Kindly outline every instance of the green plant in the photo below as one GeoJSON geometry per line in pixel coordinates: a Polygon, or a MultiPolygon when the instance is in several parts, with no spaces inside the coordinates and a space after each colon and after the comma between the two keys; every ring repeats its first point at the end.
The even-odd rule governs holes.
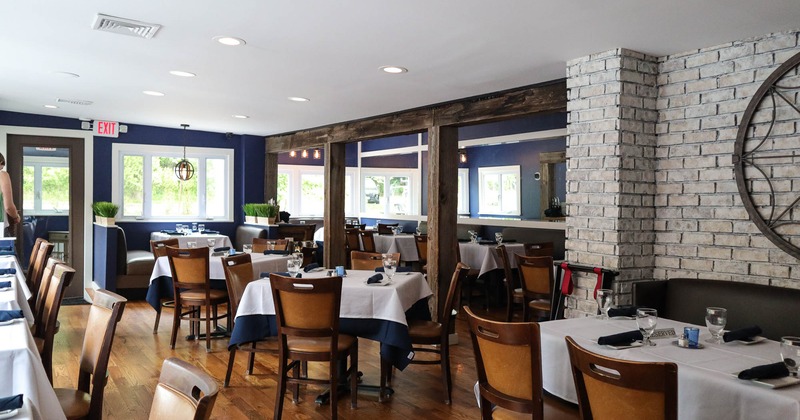
{"type": "Polygon", "coordinates": [[[256,203],[246,203],[242,205],[242,206],[245,216],[258,216],[257,212],[257,208],[258,204],[256,203]]]}
{"type": "Polygon", "coordinates": [[[266,204],[265,203],[266,208],[265,213],[266,211],[266,217],[273,218],[277,217],[278,215],[278,206],[274,204],[270,203],[266,204]]]}
{"type": "Polygon", "coordinates": [[[92,203],[92,208],[95,215],[101,217],[114,218],[117,213],[119,208],[116,204],[109,202],[103,201],[92,203]]]}

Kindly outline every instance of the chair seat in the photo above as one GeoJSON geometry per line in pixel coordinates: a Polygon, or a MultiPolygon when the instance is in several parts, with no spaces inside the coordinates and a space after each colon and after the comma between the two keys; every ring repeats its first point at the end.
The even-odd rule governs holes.
{"type": "Polygon", "coordinates": [[[197,410],[197,404],[193,399],[174,388],[166,384],[158,383],[154,395],[152,407],[157,407],[156,411],[151,410],[150,418],[157,418],[166,419],[171,418],[175,419],[186,418],[192,418],[197,410]]]}
{"type": "Polygon", "coordinates": [[[535,301],[530,301],[528,304],[529,308],[536,310],[545,311],[550,311],[550,302],[545,300],[533,300],[535,301]]]}
{"type": "Polygon", "coordinates": [[[89,413],[91,403],[91,399],[90,395],[84,392],[74,389],[55,388],[54,390],[63,411],[68,420],[78,419],[86,417],[89,413]]]}
{"type": "MultiPolygon", "coordinates": [[[[562,400],[545,395],[543,399],[544,418],[550,420],[555,420],[580,419],[580,415],[578,407],[562,400]]],[[[492,412],[492,420],[514,420],[531,419],[531,414],[520,413],[497,407],[492,412]]]]}
{"type": "Polygon", "coordinates": [[[432,339],[441,337],[442,330],[442,326],[439,322],[427,321],[413,320],[409,322],[409,334],[412,338],[417,337],[432,339]]]}
{"type": "MultiPolygon", "coordinates": [[[[180,293],[181,301],[205,301],[205,292],[201,291],[184,291],[180,293]]],[[[213,302],[216,301],[227,301],[228,295],[226,291],[213,289],[209,293],[210,300],[213,302]]]]}
{"type": "MultiPolygon", "coordinates": [[[[287,345],[290,351],[296,352],[319,353],[324,353],[329,351],[330,347],[330,339],[326,338],[317,338],[306,337],[302,338],[287,338],[287,345]]],[[[350,348],[356,342],[356,338],[352,336],[344,334],[339,334],[338,345],[338,351],[342,352],[350,348]]]]}

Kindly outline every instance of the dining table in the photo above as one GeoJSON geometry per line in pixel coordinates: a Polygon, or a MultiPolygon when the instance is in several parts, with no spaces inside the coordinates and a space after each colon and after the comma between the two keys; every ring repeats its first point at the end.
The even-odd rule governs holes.
{"type": "Polygon", "coordinates": [[[581,346],[592,352],[617,359],[651,362],[672,362],[678,365],[678,419],[707,419],[712,420],[727,419],[800,419],[800,385],[776,389],[771,388],[762,383],[738,379],[736,373],[752,367],[781,361],[779,342],[765,339],[748,344],[736,341],[720,344],[705,342],[711,335],[704,326],[698,326],[662,318],[658,319],[657,329],[674,329],[679,336],[686,326],[700,327],[700,348],[678,348],[676,336],[653,339],[654,346],[633,347],[619,350],[597,344],[598,337],[629,331],[637,330],[636,320],[627,318],[598,319],[594,317],[586,317],[540,322],[542,375],[544,389],[555,396],[577,404],[577,397],[565,337],[570,336],[581,346]]]}
{"type": "Polygon", "coordinates": [[[156,241],[176,238],[178,239],[180,248],[189,248],[189,242],[194,242],[197,247],[208,247],[210,238],[214,240],[214,247],[233,247],[232,243],[230,239],[227,235],[223,235],[219,233],[207,233],[193,232],[189,234],[175,234],[163,232],[152,232],[150,239],[156,241]]]}
{"type": "Polygon", "coordinates": [[[376,252],[381,253],[400,253],[400,259],[404,262],[415,262],[419,261],[414,235],[410,234],[376,234],[372,237],[374,238],[376,252]]]}
{"type": "MultiPolygon", "coordinates": [[[[479,268],[480,272],[479,277],[494,270],[503,268],[503,263],[497,248],[498,243],[491,241],[482,242],[459,242],[459,249],[461,256],[461,261],[472,268],[479,268]]],[[[506,249],[509,254],[509,264],[512,269],[517,267],[513,254],[525,255],[524,244],[504,242],[506,249]]]]}

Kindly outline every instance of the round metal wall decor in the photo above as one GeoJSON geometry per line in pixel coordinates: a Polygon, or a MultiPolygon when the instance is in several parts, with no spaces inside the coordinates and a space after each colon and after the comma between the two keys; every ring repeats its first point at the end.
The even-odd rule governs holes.
{"type": "Polygon", "coordinates": [[[774,71],[759,88],[745,111],[738,131],[733,158],[735,177],[740,196],[751,219],[762,233],[779,248],[800,260],[800,69],[800,54],[797,54],[774,71]]]}

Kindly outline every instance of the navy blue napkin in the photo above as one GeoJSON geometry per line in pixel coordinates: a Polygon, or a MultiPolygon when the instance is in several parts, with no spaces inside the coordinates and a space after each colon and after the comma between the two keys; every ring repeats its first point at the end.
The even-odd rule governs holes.
{"type": "MultiPolygon", "coordinates": [[[[269,277],[270,274],[274,274],[286,277],[292,277],[290,273],[288,272],[276,272],[272,273],[268,272],[262,272],[261,274],[261,278],[269,277]]],[[[302,274],[298,272],[295,278],[302,278],[302,274]]]]}
{"type": "Polygon", "coordinates": [[[0,310],[0,322],[10,321],[10,320],[22,318],[24,317],[22,310],[0,310]]]}
{"type": "Polygon", "coordinates": [[[310,263],[304,268],[304,272],[309,272],[312,270],[319,268],[319,264],[315,263],[310,263]]]}
{"type": "Polygon", "coordinates": [[[288,255],[290,251],[286,250],[266,250],[262,252],[265,255],[288,255]]]}
{"type": "Polygon", "coordinates": [[[723,338],[724,342],[727,342],[751,338],[759,335],[762,333],[762,329],[756,325],[730,331],[723,334],[723,338]]]}
{"type": "Polygon", "coordinates": [[[637,330],[605,336],[603,336],[598,338],[598,344],[603,345],[628,345],[636,341],[644,339],[641,332],[637,330]]]}
{"type": "Polygon", "coordinates": [[[226,246],[224,247],[220,247],[214,248],[214,252],[218,252],[229,251],[230,249],[231,248],[226,246]]]}
{"type": "Polygon", "coordinates": [[[380,283],[382,281],[383,277],[383,275],[381,274],[376,274],[368,278],[367,283],[368,284],[380,283]]]}
{"type": "Polygon", "coordinates": [[[0,251],[12,251],[14,250],[12,246],[0,246],[0,251]]]}
{"type": "Polygon", "coordinates": [[[739,379],[749,380],[752,379],[772,379],[785,377],[789,375],[789,372],[783,361],[770,364],[756,366],[752,368],[741,371],[738,375],[739,379]]]}
{"type": "Polygon", "coordinates": [[[608,311],[608,317],[628,316],[626,317],[636,316],[638,306],[621,306],[623,307],[611,308],[608,311]]]}
{"type": "Polygon", "coordinates": [[[183,234],[175,230],[161,230],[161,233],[164,233],[170,235],[183,235],[183,234]]]}
{"type": "Polygon", "coordinates": [[[204,234],[212,234],[216,235],[220,233],[219,231],[213,230],[205,230],[201,233],[204,234]]]}
{"type": "MultiPolygon", "coordinates": [[[[404,266],[398,266],[400,267],[396,267],[396,273],[411,272],[413,272],[412,267],[404,266]]],[[[384,268],[382,267],[377,267],[376,269],[375,267],[375,272],[385,272],[384,268]]]]}
{"type": "Polygon", "coordinates": [[[16,274],[16,269],[14,268],[0,268],[0,275],[12,274],[16,274]]]}
{"type": "Polygon", "coordinates": [[[8,397],[4,397],[0,398],[0,411],[12,410],[21,408],[23,404],[23,397],[22,393],[17,395],[8,397]]]}
{"type": "Polygon", "coordinates": [[[0,251],[0,256],[13,255],[15,255],[14,251],[0,251]]]}
{"type": "Polygon", "coordinates": [[[10,288],[11,286],[11,282],[9,281],[1,281],[0,284],[0,289],[6,288],[10,288]]]}

